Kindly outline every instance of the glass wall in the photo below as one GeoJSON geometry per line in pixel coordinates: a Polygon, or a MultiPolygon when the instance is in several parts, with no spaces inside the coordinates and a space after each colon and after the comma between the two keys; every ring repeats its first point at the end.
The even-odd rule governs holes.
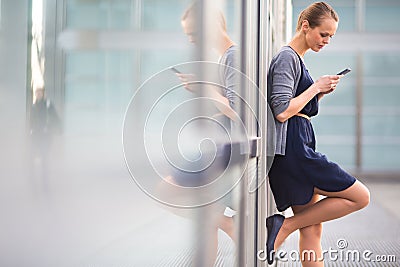
{"type": "Polygon", "coordinates": [[[249,197],[249,185],[258,174],[259,143],[248,140],[260,136],[259,111],[258,71],[260,6],[268,7],[265,3],[238,1],[201,1],[189,17],[194,25],[182,27],[182,16],[192,0],[60,0],[54,1],[32,0],[20,1],[0,0],[0,52],[4,60],[0,74],[2,122],[8,129],[0,134],[6,145],[1,155],[2,184],[0,194],[4,201],[0,206],[4,219],[0,228],[2,235],[0,265],[9,266],[240,266],[255,264],[257,246],[266,242],[257,239],[259,230],[265,232],[264,218],[257,217],[258,208],[263,208],[264,197],[258,206],[256,193],[249,197]],[[221,66],[230,62],[220,48],[233,48],[235,66],[221,66]],[[251,31],[247,30],[242,18],[252,16],[251,31]],[[184,74],[195,74],[182,78],[172,70],[171,65],[184,74]],[[221,37],[229,37],[229,47],[221,46],[221,37]],[[226,79],[226,72],[234,76],[226,79]]]}
{"type": "Polygon", "coordinates": [[[365,170],[394,171],[398,171],[400,160],[397,154],[400,148],[400,128],[399,124],[400,118],[400,110],[397,100],[400,96],[400,78],[399,73],[400,55],[399,51],[384,51],[378,52],[363,53],[363,65],[364,69],[363,78],[363,92],[362,99],[363,103],[362,118],[362,126],[363,131],[362,136],[363,148],[362,155],[365,170]]]}
{"type": "MultiPolygon", "coordinates": [[[[177,184],[177,174],[164,169],[162,153],[175,164],[179,165],[171,152],[175,127],[181,127],[180,140],[184,146],[180,152],[190,160],[196,160],[189,152],[187,138],[189,134],[194,145],[202,140],[195,137],[194,127],[185,127],[185,120],[198,114],[201,107],[196,104],[189,108],[183,104],[194,100],[192,94],[179,85],[179,78],[168,67],[194,60],[198,55],[199,47],[207,45],[201,42],[192,45],[182,30],[181,17],[191,1],[72,1],[64,1],[65,9],[57,17],[66,21],[58,33],[61,40],[57,49],[62,50],[65,73],[63,110],[64,114],[65,162],[81,166],[79,173],[90,170],[93,181],[104,180],[104,185],[116,183],[126,184],[124,191],[132,196],[123,198],[127,203],[110,202],[108,214],[121,220],[119,230],[115,229],[113,234],[101,234],[102,245],[82,259],[87,265],[100,265],[108,262],[123,265],[127,263],[140,266],[178,266],[182,265],[209,266],[216,260],[227,266],[235,265],[237,251],[231,238],[215,226],[216,221],[225,218],[229,223],[233,222],[232,217],[216,216],[212,205],[204,205],[201,193],[187,194],[190,190],[177,184]],[[99,166],[116,169],[111,177],[107,174],[95,175],[99,166]],[[62,37],[67,36],[68,40],[77,39],[71,46],[62,37]],[[133,177],[123,182],[128,173],[133,177]],[[112,209],[113,204],[124,206],[112,209]],[[197,204],[206,208],[196,208],[197,204]],[[122,169],[125,160],[127,167],[122,169]]],[[[238,5],[233,1],[227,1],[223,8],[231,34],[238,36],[239,32],[230,12],[238,12],[238,5]]],[[[230,196],[230,200],[219,201],[217,206],[229,206],[237,212],[237,205],[233,205],[234,196],[230,196]]],[[[208,59],[217,62],[219,55],[207,52],[208,59]]],[[[181,72],[190,73],[188,67],[177,66],[181,72]]],[[[87,185],[87,178],[79,174],[81,183],[87,185]]],[[[117,192],[109,192],[110,196],[119,196],[117,192]]],[[[207,151],[207,146],[202,145],[201,149],[207,151]]],[[[216,209],[223,216],[224,210],[216,209]]],[[[210,196],[213,189],[209,189],[210,196]]]]}
{"type": "MultiPolygon", "coordinates": [[[[399,36],[398,32],[400,1],[384,1],[362,0],[360,1],[328,1],[339,14],[340,20],[338,31],[326,48],[318,54],[311,52],[306,55],[306,62],[314,79],[326,74],[336,73],[341,69],[350,67],[353,71],[344,77],[334,94],[323,99],[320,109],[320,114],[314,121],[318,139],[318,149],[350,171],[369,173],[399,173],[400,159],[395,154],[400,148],[400,130],[398,126],[400,119],[400,112],[396,101],[400,91],[400,78],[398,68],[400,61],[400,51],[397,44],[399,36]]],[[[314,1],[293,0],[293,33],[299,12],[314,1]]]]}
{"type": "MultiPolygon", "coordinates": [[[[195,15],[195,31],[182,28],[182,16],[192,1],[188,0],[28,0],[22,1],[0,0],[0,54],[2,58],[0,76],[0,118],[4,129],[0,134],[3,146],[0,156],[0,199],[0,210],[2,215],[0,266],[265,266],[265,262],[257,259],[257,252],[265,247],[265,217],[275,209],[265,181],[267,146],[265,94],[267,66],[272,54],[287,40],[291,0],[236,1],[203,1],[195,15]],[[240,56],[230,85],[240,85],[229,103],[230,109],[224,110],[211,92],[230,92],[221,85],[221,66],[217,62],[222,59],[215,32],[225,25],[228,37],[238,46],[240,56]],[[190,91],[197,80],[183,81],[171,68],[202,78],[197,92],[190,91]],[[208,184],[181,184],[181,177],[187,178],[194,172],[208,184]],[[226,24],[220,19],[214,25],[211,13],[217,7],[226,16],[226,24]],[[234,112],[230,121],[219,113],[234,112]],[[236,118],[239,124],[231,123],[236,118]]],[[[334,110],[339,105],[342,117],[355,113],[353,103],[356,93],[339,96],[342,100],[326,104],[333,119],[339,121],[334,110]]],[[[342,135],[338,137],[348,151],[354,151],[356,143],[353,114],[341,129],[342,135]]],[[[360,61],[357,56],[349,52],[343,59],[345,65],[360,61]]],[[[352,93],[355,80],[349,78],[346,86],[352,93]]],[[[349,152],[349,165],[355,164],[353,152],[349,152]]],[[[326,138],[325,146],[338,147],[329,142],[335,139],[326,138]]],[[[358,27],[358,20],[354,20],[350,29],[358,27]]],[[[357,7],[348,4],[348,13],[357,7]]],[[[334,135],[326,127],[326,137],[334,135]]],[[[335,137],[338,130],[332,127],[335,137]]]]}

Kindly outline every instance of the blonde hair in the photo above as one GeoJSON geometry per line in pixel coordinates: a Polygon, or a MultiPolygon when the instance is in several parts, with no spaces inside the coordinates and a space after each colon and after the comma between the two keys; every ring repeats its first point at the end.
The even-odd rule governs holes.
{"type": "Polygon", "coordinates": [[[328,4],[324,2],[317,2],[312,4],[302,11],[299,16],[298,19],[296,30],[297,32],[301,30],[303,20],[307,20],[308,22],[310,27],[313,28],[317,27],[321,25],[323,19],[327,18],[331,18],[335,20],[337,22],[339,21],[339,17],[335,10],[328,4]]]}
{"type": "MultiPolygon", "coordinates": [[[[218,9],[219,10],[217,10],[212,9],[210,13],[207,13],[207,15],[211,13],[211,15],[212,16],[207,16],[207,19],[211,18],[213,21],[211,22],[214,22],[220,26],[222,30],[227,31],[226,20],[224,15],[222,11],[218,9]]],[[[196,12],[199,12],[200,8],[198,2],[195,2],[189,6],[184,12],[181,18],[181,21],[184,21],[188,19],[188,18],[195,19],[196,12]]]]}

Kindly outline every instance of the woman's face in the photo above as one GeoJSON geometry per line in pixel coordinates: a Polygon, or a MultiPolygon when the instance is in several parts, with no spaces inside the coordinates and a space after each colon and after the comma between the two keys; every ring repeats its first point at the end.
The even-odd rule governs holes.
{"type": "Polygon", "coordinates": [[[184,19],[186,20],[181,21],[181,24],[184,32],[188,37],[190,43],[196,43],[197,41],[197,34],[196,27],[194,19],[190,18],[184,19]]]}
{"type": "Polygon", "coordinates": [[[321,25],[314,28],[310,28],[307,21],[303,22],[303,31],[305,32],[306,40],[306,45],[311,49],[316,52],[319,52],[325,45],[329,44],[330,40],[332,37],[336,32],[338,26],[338,22],[331,18],[327,18],[323,20],[322,19],[321,25]]]}

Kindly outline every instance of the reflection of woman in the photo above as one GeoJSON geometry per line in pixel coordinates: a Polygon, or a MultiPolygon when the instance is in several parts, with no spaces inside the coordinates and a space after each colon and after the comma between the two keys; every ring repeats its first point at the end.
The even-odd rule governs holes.
{"type": "MultiPolygon", "coordinates": [[[[237,47],[227,34],[225,18],[221,11],[212,10],[216,12],[207,12],[206,15],[213,26],[213,30],[212,37],[208,36],[211,46],[220,56],[218,69],[221,83],[220,87],[213,86],[213,87],[204,86],[200,87],[190,83],[191,80],[196,79],[193,74],[176,73],[188,91],[195,92],[200,89],[204,96],[208,97],[215,106],[218,113],[215,117],[229,133],[232,129],[233,121],[237,121],[237,114],[235,108],[236,97],[235,92],[238,78],[236,69],[238,49],[237,47]]],[[[214,266],[216,261],[218,248],[218,228],[225,232],[234,242],[236,239],[236,235],[234,227],[234,211],[226,207],[224,202],[230,202],[229,194],[220,201],[204,207],[204,211],[209,217],[204,219],[207,223],[200,222],[204,227],[205,233],[209,233],[211,241],[209,244],[199,244],[209,251],[212,256],[208,259],[204,259],[204,266],[214,266]]],[[[191,187],[194,189],[188,197],[191,198],[196,197],[201,198],[201,195],[197,195],[200,191],[196,190],[198,186],[202,186],[217,179],[225,170],[231,151],[227,150],[221,157],[215,159],[211,166],[202,171],[185,171],[178,168],[165,178],[168,183],[180,186],[191,187]]],[[[191,43],[197,44],[198,24],[196,13],[200,11],[200,4],[197,2],[186,9],[182,17],[181,24],[184,32],[191,43]]],[[[164,192],[164,194],[179,195],[183,195],[178,188],[176,191],[164,192]]],[[[180,211],[175,212],[180,215],[186,215],[180,211]]],[[[195,212],[201,212],[198,208],[195,212]]]]}
{"type": "MultiPolygon", "coordinates": [[[[213,26],[210,35],[207,39],[212,47],[217,53],[219,56],[219,63],[221,68],[220,73],[222,85],[222,93],[212,88],[203,87],[206,91],[207,96],[214,100],[213,102],[221,113],[232,121],[237,121],[237,115],[234,109],[235,103],[235,90],[237,90],[238,82],[237,71],[234,69],[238,68],[237,62],[238,56],[238,47],[228,35],[227,30],[225,17],[221,11],[216,10],[212,10],[206,13],[207,19],[211,21],[213,26]]],[[[184,11],[181,22],[184,33],[188,36],[189,42],[197,44],[198,26],[196,12],[201,11],[197,2],[184,11]]],[[[185,83],[189,82],[193,78],[191,74],[177,74],[181,81],[185,83]]],[[[193,92],[195,87],[186,85],[185,87],[193,92]]]]}
{"type": "Polygon", "coordinates": [[[35,101],[31,107],[30,120],[30,126],[32,161],[32,174],[36,160],[36,159],[40,160],[40,168],[44,186],[48,186],[46,184],[49,162],[49,155],[54,135],[61,133],[61,123],[55,108],[50,100],[46,98],[44,87],[40,87],[35,89],[35,101]]]}
{"type": "Polygon", "coordinates": [[[315,138],[310,117],[317,115],[319,100],[325,95],[334,91],[342,76],[336,75],[329,75],[321,77],[314,82],[308,72],[303,59],[306,52],[310,49],[318,53],[330,40],[335,33],[338,25],[338,17],[335,11],[327,4],[322,1],[311,5],[302,11],[298,19],[296,34],[287,46],[283,47],[277,55],[272,59],[268,75],[269,103],[274,114],[277,132],[276,155],[269,174],[270,185],[279,211],[285,211],[289,206],[293,210],[294,216],[286,218],[277,214],[267,218],[268,237],[267,242],[268,262],[273,262],[273,251],[277,249],[291,233],[298,229],[300,230],[300,256],[304,250],[314,250],[316,258],[302,259],[304,266],[323,266],[321,259],[321,244],[322,222],[339,218],[365,207],[369,202],[369,191],[364,185],[327,158],[315,150],[315,138]],[[327,197],[319,201],[320,195],[327,197]]]}

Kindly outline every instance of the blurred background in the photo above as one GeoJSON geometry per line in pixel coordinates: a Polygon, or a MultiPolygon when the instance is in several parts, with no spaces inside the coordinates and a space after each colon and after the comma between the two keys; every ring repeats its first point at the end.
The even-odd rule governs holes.
{"type": "MultiPolygon", "coordinates": [[[[177,215],[176,210],[157,201],[143,191],[128,170],[122,142],[124,119],[132,98],[145,81],[173,65],[195,60],[218,61],[218,54],[211,52],[204,53],[205,41],[198,46],[189,43],[181,27],[182,14],[192,1],[183,0],[0,0],[0,141],[0,266],[208,266],[202,257],[214,257],[207,248],[214,236],[200,232],[209,212],[195,209],[190,217],[177,215]],[[47,129],[45,135],[34,134],[43,127],[47,129]]],[[[339,28],[330,45],[317,55],[311,52],[306,55],[305,61],[314,79],[322,75],[335,73],[347,67],[353,70],[342,80],[334,96],[324,98],[320,114],[313,122],[317,134],[318,148],[330,158],[371,185],[373,200],[378,204],[362,215],[366,227],[381,228],[379,222],[367,220],[376,215],[390,222],[379,236],[390,239],[392,248],[400,242],[399,213],[395,209],[400,178],[400,110],[400,68],[400,0],[336,0],[328,1],[340,15],[339,28]]],[[[223,0],[219,1],[203,1],[200,22],[207,21],[207,9],[214,5],[222,10],[226,17],[228,34],[241,48],[240,68],[261,90],[247,94],[249,103],[256,115],[257,121],[245,112],[240,114],[251,137],[265,137],[265,109],[262,105],[267,67],[274,53],[289,40],[294,32],[298,13],[313,1],[299,0],[264,0],[254,1],[223,0]]],[[[258,260],[254,252],[263,247],[265,238],[264,217],[274,211],[274,202],[265,182],[256,193],[248,194],[247,182],[239,184],[231,197],[232,208],[240,213],[234,223],[239,242],[235,244],[225,233],[219,231],[216,266],[266,266],[265,262],[258,260]]],[[[249,161],[244,181],[256,178],[262,181],[266,170],[265,145],[262,140],[257,148],[261,153],[249,161]]],[[[143,106],[135,106],[135,114],[143,118],[146,106],[156,93],[150,89],[138,99],[143,106]]],[[[139,161],[147,157],[141,153],[133,153],[139,161]]],[[[361,226],[358,238],[376,238],[364,237],[361,226]]],[[[185,99],[186,95],[180,95],[175,101],[185,99]]],[[[201,107],[193,106],[194,114],[201,107]]]]}

